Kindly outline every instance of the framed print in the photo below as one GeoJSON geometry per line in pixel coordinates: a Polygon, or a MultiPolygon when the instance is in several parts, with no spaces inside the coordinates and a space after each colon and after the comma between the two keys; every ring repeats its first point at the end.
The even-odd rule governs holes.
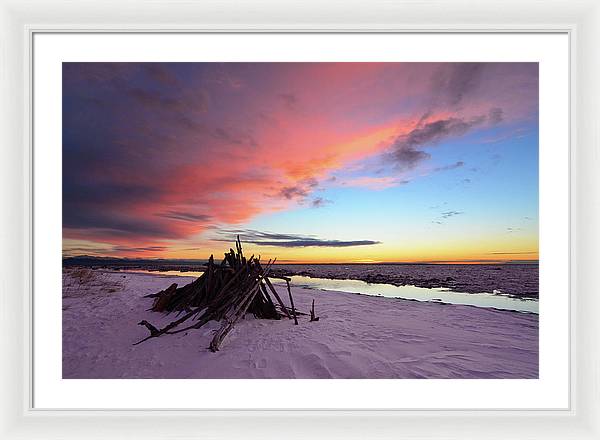
{"type": "MultiPolygon", "coordinates": [[[[62,326],[62,332],[34,332],[34,406],[72,408],[114,407],[114,396],[124,408],[150,405],[152,392],[160,389],[164,409],[274,408],[268,396],[258,397],[255,390],[282,379],[293,398],[281,396],[275,408],[309,408],[314,391],[302,379],[319,381],[320,409],[345,408],[568,408],[568,258],[561,251],[568,241],[568,148],[568,36],[561,34],[529,35],[457,35],[355,34],[281,34],[236,34],[87,35],[45,34],[34,36],[34,114],[62,115],[62,131],[51,131],[60,121],[34,132],[34,166],[43,176],[34,190],[46,218],[33,224],[42,261],[61,257],[48,267],[62,266],[62,292],[33,299],[34,316],[40,316],[39,330],[62,326]],[[241,391],[235,401],[214,391],[211,401],[184,400],[185,392],[234,387],[241,391]],[[539,291],[549,285],[563,285],[563,294],[547,298],[540,314],[539,291]],[[52,153],[53,133],[62,137],[62,156],[52,153]],[[416,401],[441,387],[448,387],[437,400],[416,401]],[[63,209],[50,216],[57,189],[63,209]],[[53,321],[37,310],[62,310],[53,321]],[[113,379],[125,398],[99,379],[113,379]],[[139,379],[153,379],[154,387],[139,389],[139,379]],[[41,230],[60,226],[60,234],[43,234],[41,230]],[[459,50],[437,49],[443,40],[459,50]],[[63,90],[50,86],[55,72],[63,90]],[[69,54],[56,64],[53,52],[69,54]],[[539,260],[539,247],[549,249],[539,260]]],[[[35,260],[34,285],[56,276],[35,260]]]]}
{"type": "Polygon", "coordinates": [[[452,2],[453,12],[445,16],[431,3],[380,5],[373,12],[382,22],[359,19],[366,5],[355,3],[341,16],[329,5],[306,4],[295,19],[278,4],[260,4],[246,15],[229,5],[151,5],[136,23],[129,22],[133,2],[118,11],[96,3],[91,23],[76,6],[37,7],[35,12],[5,3],[7,69],[3,86],[18,112],[5,110],[6,194],[13,217],[4,218],[8,241],[3,261],[11,293],[2,291],[9,315],[2,319],[9,363],[2,368],[7,390],[2,409],[2,427],[8,437],[194,436],[200,426],[209,437],[274,436],[284,430],[292,436],[365,436],[379,425],[379,436],[466,438],[481,437],[598,438],[594,417],[599,397],[590,384],[597,383],[594,312],[598,302],[591,290],[598,181],[593,176],[593,125],[585,115],[595,113],[597,55],[592,50],[598,6],[588,2],[544,8],[535,3],[499,15],[495,2],[483,3],[477,25],[460,23],[466,6],[452,2]],[[435,27],[423,25],[425,16],[440,21],[435,27]],[[525,24],[534,16],[545,24],[532,27],[525,24]],[[274,433],[264,433],[263,423],[273,423],[274,433]]]}

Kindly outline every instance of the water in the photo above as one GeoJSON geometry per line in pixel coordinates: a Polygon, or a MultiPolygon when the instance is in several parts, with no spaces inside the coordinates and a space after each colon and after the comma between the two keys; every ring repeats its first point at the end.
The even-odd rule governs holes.
{"type": "Polygon", "coordinates": [[[314,264],[310,265],[290,264],[275,265],[272,271],[290,275],[308,276],[314,278],[336,279],[341,280],[349,279],[362,281],[373,284],[411,285],[425,288],[438,287],[450,288],[455,291],[469,293],[479,293],[483,292],[508,294],[514,296],[537,299],[539,295],[539,264],[533,264],[314,264]]]}
{"type": "Polygon", "coordinates": [[[454,304],[458,304],[534,313],[539,314],[539,304],[538,300],[514,298],[507,295],[487,293],[467,293],[455,292],[445,288],[424,288],[407,285],[403,286],[397,286],[389,284],[372,284],[357,280],[341,280],[300,276],[292,276],[292,285],[328,291],[339,291],[384,297],[409,299],[421,301],[441,302],[454,304]]]}
{"type": "MultiPolygon", "coordinates": [[[[507,295],[488,293],[467,293],[455,292],[445,288],[426,288],[407,285],[403,286],[396,286],[391,284],[369,283],[359,280],[317,278],[295,275],[290,278],[294,287],[305,287],[318,290],[329,291],[338,291],[376,296],[455,304],[470,305],[480,307],[534,313],[539,314],[539,304],[538,300],[514,298],[507,295]]],[[[133,269],[121,271],[131,273],[142,273],[165,276],[198,277],[204,272],[159,271],[137,270],[133,269]]]]}

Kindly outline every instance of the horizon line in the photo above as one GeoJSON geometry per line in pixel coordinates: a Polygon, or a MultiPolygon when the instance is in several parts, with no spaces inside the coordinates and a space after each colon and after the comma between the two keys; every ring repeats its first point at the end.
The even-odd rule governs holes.
{"type": "MultiPolygon", "coordinates": [[[[296,260],[278,260],[274,262],[275,265],[282,264],[330,265],[353,264],[362,264],[366,265],[373,264],[468,264],[539,264],[539,258],[533,259],[466,259],[462,260],[458,259],[441,260],[387,261],[360,261],[354,260],[350,261],[318,261],[296,260]]],[[[204,263],[208,261],[208,257],[204,259],[184,258],[139,257],[100,256],[88,255],[63,255],[62,260],[75,259],[93,259],[104,260],[108,259],[128,261],[136,260],[146,262],[165,262],[182,263],[186,262],[193,263],[204,263]]]]}

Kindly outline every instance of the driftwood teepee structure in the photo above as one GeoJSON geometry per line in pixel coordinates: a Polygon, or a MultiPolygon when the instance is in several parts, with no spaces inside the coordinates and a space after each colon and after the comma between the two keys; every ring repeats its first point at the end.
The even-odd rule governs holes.
{"type": "Polygon", "coordinates": [[[211,320],[219,321],[223,324],[213,337],[209,348],[213,351],[218,351],[223,340],[238,321],[247,313],[252,313],[256,318],[277,320],[285,317],[292,319],[298,324],[296,311],[289,283],[290,279],[286,277],[273,277],[286,281],[291,308],[285,305],[269,278],[269,273],[275,261],[270,261],[263,267],[259,259],[252,256],[247,259],[243,254],[241,242],[238,235],[236,243],[236,251],[230,249],[220,264],[215,264],[212,254],[209,259],[203,274],[193,282],[180,288],[174,283],[166,290],[146,296],[154,299],[151,310],[158,312],[177,313],[178,318],[160,330],[145,320],[138,323],[147,327],[150,332],[149,336],[135,343],[136,345],[149,339],[168,334],[173,334],[199,328],[211,320]]]}

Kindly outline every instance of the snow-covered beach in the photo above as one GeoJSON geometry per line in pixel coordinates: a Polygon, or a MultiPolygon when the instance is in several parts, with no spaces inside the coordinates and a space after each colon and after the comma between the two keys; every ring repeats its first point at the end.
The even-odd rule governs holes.
{"type": "Polygon", "coordinates": [[[299,316],[299,326],[288,320],[258,320],[249,315],[235,327],[219,352],[211,353],[207,347],[219,323],[211,322],[199,329],[149,340],[137,346],[131,345],[147,335],[147,329],[136,324],[144,319],[159,327],[171,321],[174,317],[148,311],[152,300],[142,296],[167,288],[172,283],[183,285],[193,281],[191,277],[66,268],[63,278],[63,378],[437,378],[538,378],[538,315],[459,305],[361,295],[354,293],[324,291],[294,286],[292,291],[296,307],[306,313],[314,298],[319,322],[309,322],[308,316],[299,316]]]}

